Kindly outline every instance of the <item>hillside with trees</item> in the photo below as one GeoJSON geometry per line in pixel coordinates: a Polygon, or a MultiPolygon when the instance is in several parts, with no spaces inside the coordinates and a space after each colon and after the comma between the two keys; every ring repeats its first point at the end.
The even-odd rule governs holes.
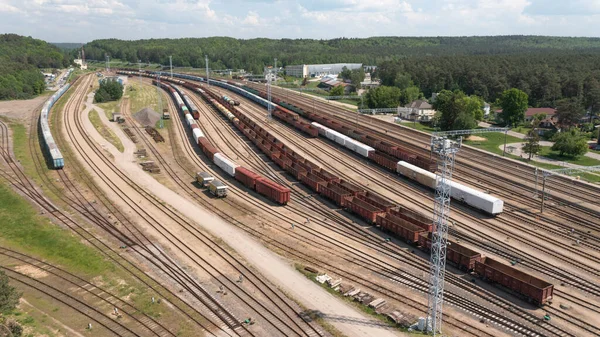
{"type": "Polygon", "coordinates": [[[127,41],[113,39],[92,41],[85,46],[87,59],[103,60],[106,53],[112,58],[135,63],[139,60],[168,65],[169,55],[173,55],[173,66],[205,67],[204,55],[208,55],[211,69],[242,69],[256,73],[262,73],[263,67],[271,64],[276,56],[280,65],[321,63],[354,62],[378,66],[376,73],[384,85],[399,87],[405,97],[412,98],[422,92],[425,97],[430,97],[433,92],[462,90],[466,95],[476,95],[486,101],[493,102],[500,98],[505,89],[518,88],[528,95],[530,106],[538,107],[555,106],[563,98],[579,97],[589,106],[600,106],[600,88],[600,38],[543,37],[539,36],[496,36],[492,37],[376,37],[360,39],[343,38],[328,40],[300,39],[257,39],[243,40],[225,37],[170,39],[158,39],[127,41]]]}
{"type": "Polygon", "coordinates": [[[41,40],[21,36],[13,34],[2,34],[0,37],[0,100],[15,99],[28,99],[44,92],[45,88],[44,78],[40,71],[43,68],[62,68],[66,67],[70,64],[72,59],[68,54],[64,54],[59,48],[41,40]]]}

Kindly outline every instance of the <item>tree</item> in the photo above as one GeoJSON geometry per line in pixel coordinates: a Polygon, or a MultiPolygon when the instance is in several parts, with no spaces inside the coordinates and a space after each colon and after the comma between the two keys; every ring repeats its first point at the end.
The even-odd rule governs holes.
{"type": "Polygon", "coordinates": [[[504,91],[500,99],[500,104],[502,108],[502,112],[501,117],[504,122],[508,126],[514,126],[524,120],[525,112],[528,107],[528,95],[524,92],[515,88],[514,88],[504,91]]]}
{"type": "Polygon", "coordinates": [[[369,90],[366,95],[366,100],[368,108],[395,108],[399,106],[401,95],[402,95],[401,90],[396,87],[383,86],[379,86],[379,87],[369,90]]]}
{"type": "Polygon", "coordinates": [[[22,293],[18,292],[14,287],[10,286],[8,276],[3,272],[5,271],[0,271],[0,313],[8,313],[15,309],[18,303],[22,293]]]}
{"type": "Polygon", "coordinates": [[[365,73],[363,68],[361,66],[360,68],[351,70],[350,79],[352,84],[356,89],[360,88],[360,83],[364,81],[365,77],[365,73]]]}
{"type": "Polygon", "coordinates": [[[113,100],[117,100],[121,98],[123,93],[123,85],[117,81],[113,80],[106,80],[101,83],[99,88],[96,92],[94,99],[95,103],[99,103],[113,100]]]}
{"type": "Polygon", "coordinates": [[[342,69],[342,70],[338,76],[345,80],[349,80],[351,79],[352,71],[345,66],[342,69]]]}
{"type": "Polygon", "coordinates": [[[570,99],[566,99],[559,102],[557,109],[556,116],[560,125],[565,128],[570,128],[579,123],[581,119],[585,114],[585,112],[580,103],[578,99],[574,98],[570,99]]]}
{"type": "Polygon", "coordinates": [[[554,151],[559,151],[560,155],[567,155],[573,157],[577,157],[582,155],[586,153],[588,149],[587,141],[577,130],[573,129],[572,130],[556,134],[553,139],[555,142],[551,149],[554,151]]]}
{"type": "Polygon", "coordinates": [[[540,137],[536,128],[538,127],[541,120],[534,119],[534,123],[532,124],[532,128],[527,135],[525,144],[522,149],[523,151],[528,154],[528,160],[531,160],[533,155],[537,155],[541,151],[541,147],[539,143],[540,141],[540,137]]]}
{"type": "Polygon", "coordinates": [[[304,77],[302,81],[302,86],[306,86],[308,83],[308,78],[306,77],[304,77]]]}
{"type": "Polygon", "coordinates": [[[584,86],[584,97],[585,107],[590,109],[590,122],[592,122],[593,118],[596,114],[600,113],[600,84],[596,78],[590,77],[585,81],[584,86]]]}
{"type": "Polygon", "coordinates": [[[340,85],[339,85],[331,88],[329,94],[331,96],[340,96],[344,95],[344,86],[340,85]]]}
{"type": "Polygon", "coordinates": [[[438,95],[433,107],[440,113],[439,127],[443,130],[457,130],[472,129],[477,127],[476,116],[484,114],[481,111],[481,100],[475,96],[471,97],[466,96],[462,91],[458,90],[452,92],[447,90],[442,90],[438,95]]]}
{"type": "Polygon", "coordinates": [[[401,105],[404,105],[409,104],[415,100],[423,98],[423,94],[418,87],[417,87],[413,85],[402,90],[401,103],[401,105]]]}

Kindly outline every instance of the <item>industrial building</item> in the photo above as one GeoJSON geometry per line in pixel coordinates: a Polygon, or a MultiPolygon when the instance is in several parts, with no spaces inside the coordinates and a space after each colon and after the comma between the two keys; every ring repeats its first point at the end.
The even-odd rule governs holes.
{"type": "Polygon", "coordinates": [[[336,75],[340,73],[344,67],[345,67],[351,70],[355,69],[359,69],[364,66],[360,63],[338,63],[334,64],[323,64],[305,65],[307,64],[299,65],[290,65],[285,67],[286,75],[296,77],[315,77],[332,74],[336,75]]]}

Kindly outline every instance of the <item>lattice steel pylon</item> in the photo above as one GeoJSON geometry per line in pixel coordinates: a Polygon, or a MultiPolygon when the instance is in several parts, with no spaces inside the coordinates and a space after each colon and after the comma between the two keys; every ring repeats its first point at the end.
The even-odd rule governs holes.
{"type": "Polygon", "coordinates": [[[444,136],[433,136],[431,142],[431,150],[439,155],[438,164],[438,172],[436,176],[437,183],[436,188],[433,221],[434,226],[431,250],[430,277],[430,284],[428,302],[428,314],[426,319],[425,330],[431,332],[433,336],[441,333],[443,310],[443,298],[447,243],[448,225],[448,219],[450,211],[450,200],[451,185],[455,156],[459,149],[461,144],[450,140],[444,136]]]}

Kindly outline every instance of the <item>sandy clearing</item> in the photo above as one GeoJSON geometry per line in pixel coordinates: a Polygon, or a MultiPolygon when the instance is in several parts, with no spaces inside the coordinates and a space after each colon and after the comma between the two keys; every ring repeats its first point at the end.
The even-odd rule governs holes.
{"type": "Polygon", "coordinates": [[[15,270],[20,273],[24,274],[37,279],[49,276],[47,272],[41,269],[31,265],[20,265],[15,267],[15,270]]]}
{"type": "Polygon", "coordinates": [[[33,99],[27,100],[20,100],[0,101],[0,115],[10,118],[15,119],[22,123],[30,120],[30,115],[36,108],[42,104],[48,99],[49,95],[42,95],[33,99]]]}

